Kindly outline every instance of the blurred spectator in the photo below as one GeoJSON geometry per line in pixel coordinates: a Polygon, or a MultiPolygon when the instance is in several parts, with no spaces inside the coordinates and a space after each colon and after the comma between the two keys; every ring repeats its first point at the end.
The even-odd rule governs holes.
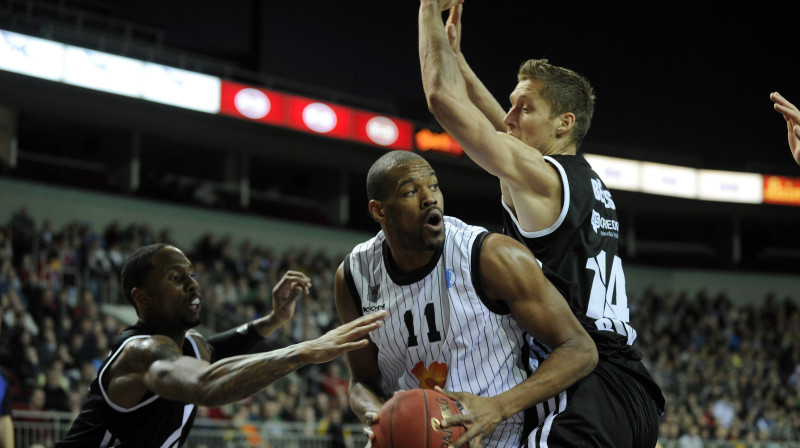
{"type": "MultiPolygon", "coordinates": [[[[42,416],[26,416],[16,419],[20,421],[39,423],[32,432],[28,434],[28,438],[43,443],[40,445],[31,445],[31,447],[43,448],[50,446],[54,443],[52,429],[47,429],[50,425],[42,424],[48,421],[42,416]]],[[[25,411],[43,412],[47,410],[45,406],[46,400],[46,395],[43,389],[38,387],[31,390],[26,401],[12,404],[12,408],[25,411]]]]}
{"type": "Polygon", "coordinates": [[[40,380],[40,385],[44,391],[45,395],[45,406],[46,410],[62,411],[66,412],[71,410],[69,395],[70,391],[70,385],[68,380],[64,374],[62,362],[55,360],[45,369],[44,378],[40,380]]]}
{"type": "Polygon", "coordinates": [[[320,390],[328,394],[331,400],[331,406],[344,410],[349,406],[348,393],[349,381],[343,378],[341,363],[334,361],[325,364],[325,372],[320,382],[320,390]]]}
{"type": "Polygon", "coordinates": [[[30,254],[33,250],[35,240],[36,242],[37,234],[34,221],[30,216],[26,207],[23,207],[12,216],[8,227],[11,234],[12,242],[13,260],[15,265],[21,263],[21,257],[25,254],[30,254]]]}
{"type": "Polygon", "coordinates": [[[38,345],[38,355],[39,361],[45,364],[50,364],[56,359],[56,350],[58,346],[58,343],[54,329],[48,328],[41,333],[40,341],[38,345]]]}
{"type": "MultiPolygon", "coordinates": [[[[13,386],[11,377],[4,368],[0,364],[0,448],[14,448],[14,431],[11,412],[12,412],[12,400],[11,395],[13,386]]],[[[0,311],[4,307],[0,304],[0,311]]]]}

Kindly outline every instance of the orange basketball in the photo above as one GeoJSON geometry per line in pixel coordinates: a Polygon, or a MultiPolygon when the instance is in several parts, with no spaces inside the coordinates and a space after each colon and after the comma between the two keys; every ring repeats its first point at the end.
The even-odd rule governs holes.
{"type": "Polygon", "coordinates": [[[446,396],[434,390],[414,389],[398,393],[384,404],[378,412],[379,420],[372,428],[375,435],[375,440],[372,446],[376,448],[440,448],[449,446],[466,432],[465,426],[457,426],[442,428],[439,423],[443,418],[462,413],[455,402],[446,396]]]}

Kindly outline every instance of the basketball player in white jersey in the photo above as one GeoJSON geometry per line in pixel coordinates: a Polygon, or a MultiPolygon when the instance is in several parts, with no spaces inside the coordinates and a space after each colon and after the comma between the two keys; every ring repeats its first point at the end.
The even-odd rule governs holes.
{"type": "Polygon", "coordinates": [[[769,96],[774,103],[773,107],[777,112],[781,113],[786,121],[789,146],[795,161],[800,165],[800,110],[794,105],[777,92],[773,92],[769,96]]]}
{"type": "Polygon", "coordinates": [[[597,360],[596,348],[560,294],[544,276],[534,256],[525,246],[510,238],[444,215],[443,200],[435,172],[421,156],[407,151],[388,152],[371,166],[367,180],[370,214],[382,229],[375,237],[356,246],[339,267],[335,279],[335,298],[339,315],[344,323],[375,312],[388,311],[383,327],[369,333],[370,345],[346,355],[351,376],[349,395],[352,410],[367,426],[373,423],[379,408],[395,391],[416,388],[442,388],[463,405],[466,434],[455,442],[455,446],[488,447],[518,447],[523,443],[526,426],[534,423],[526,411],[537,403],[558,399],[559,393],[592,371],[597,360]],[[538,367],[529,364],[531,351],[550,353],[538,367]],[[531,346],[526,335],[534,336],[537,346],[531,346]]]}
{"type": "Polygon", "coordinates": [[[596,447],[654,447],[657,440],[659,418],[666,406],[662,392],[642,362],[642,355],[633,345],[637,335],[628,306],[622,262],[617,252],[620,227],[612,194],[578,150],[590,126],[594,108],[594,91],[588,81],[574,71],[553,65],[546,60],[528,60],[520,67],[508,110],[504,110],[470,68],[460,48],[462,0],[421,0],[419,15],[419,53],[423,85],[430,110],[445,130],[457,141],[473,161],[499,179],[504,226],[503,232],[527,246],[538,257],[545,275],[561,293],[597,347],[599,360],[596,370],[568,390],[566,399],[553,407],[546,405],[538,409],[539,426],[533,430],[528,440],[529,447],[591,446],[596,447]],[[441,12],[450,7],[448,22],[443,24],[441,12]]]}

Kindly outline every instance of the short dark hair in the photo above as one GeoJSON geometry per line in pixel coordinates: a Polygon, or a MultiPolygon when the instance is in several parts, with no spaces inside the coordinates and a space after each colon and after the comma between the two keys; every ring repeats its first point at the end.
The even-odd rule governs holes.
{"type": "Polygon", "coordinates": [[[386,199],[389,193],[386,183],[388,175],[393,167],[411,160],[425,159],[419,155],[410,151],[396,150],[385,154],[373,163],[368,172],[367,179],[367,191],[368,199],[381,201],[386,199]]]}
{"type": "Polygon", "coordinates": [[[131,293],[133,288],[141,286],[145,284],[147,277],[154,268],[153,258],[156,253],[161,249],[169,245],[160,243],[144,246],[135,251],[126,261],[121,272],[121,282],[124,295],[130,304],[137,308],[131,293]]]}
{"type": "Polygon", "coordinates": [[[592,87],[586,79],[577,73],[567,68],[551,65],[547,59],[532,59],[523,63],[518,72],[518,82],[528,80],[541,81],[541,95],[551,108],[551,118],[564,113],[571,112],[575,115],[575,124],[570,135],[573,143],[579,147],[588,132],[593,115],[596,98],[592,87]]]}

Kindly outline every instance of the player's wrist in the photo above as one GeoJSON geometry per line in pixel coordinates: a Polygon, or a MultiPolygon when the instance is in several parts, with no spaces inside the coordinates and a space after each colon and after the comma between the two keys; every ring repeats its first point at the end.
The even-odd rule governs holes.
{"type": "Polygon", "coordinates": [[[292,346],[289,354],[287,357],[287,362],[296,364],[298,368],[309,364],[313,364],[317,362],[314,349],[312,345],[313,341],[303,341],[292,346]]]}

